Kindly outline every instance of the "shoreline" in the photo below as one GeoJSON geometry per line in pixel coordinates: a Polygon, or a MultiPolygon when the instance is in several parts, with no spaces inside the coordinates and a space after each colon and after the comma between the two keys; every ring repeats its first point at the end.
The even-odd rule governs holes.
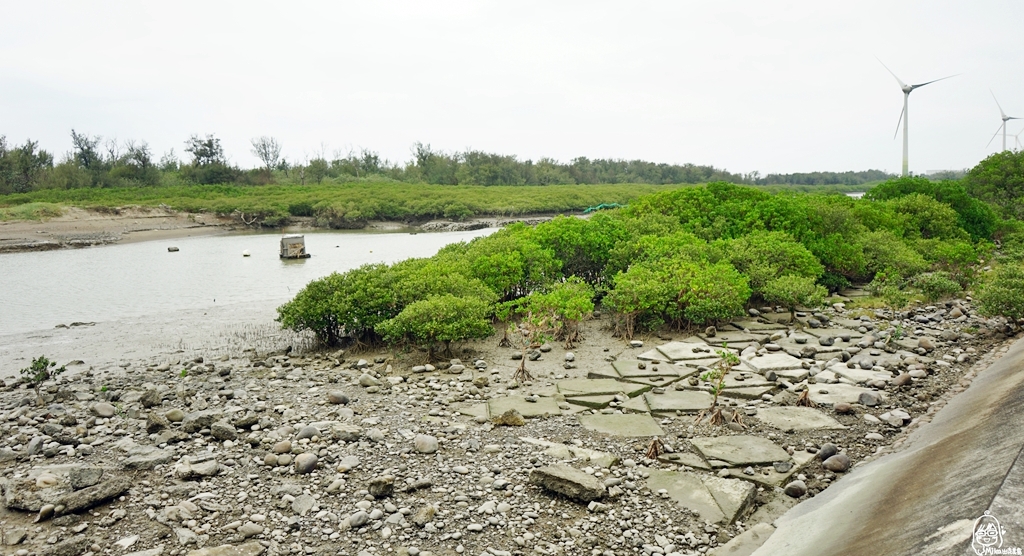
{"type": "MultiPolygon", "coordinates": [[[[0,222],[0,254],[9,253],[65,249],[215,235],[246,231],[253,232],[275,230],[281,233],[297,233],[328,230],[314,225],[311,217],[294,217],[289,225],[279,228],[254,228],[246,226],[229,217],[206,213],[185,213],[162,208],[126,207],[111,212],[65,207],[63,216],[39,221],[21,220],[0,222]]],[[[368,221],[358,230],[392,232],[410,231],[414,233],[427,232],[467,231],[491,227],[502,227],[515,222],[523,222],[531,225],[552,219],[555,214],[536,214],[516,218],[483,216],[462,221],[434,220],[414,224],[392,221],[368,221]]]]}

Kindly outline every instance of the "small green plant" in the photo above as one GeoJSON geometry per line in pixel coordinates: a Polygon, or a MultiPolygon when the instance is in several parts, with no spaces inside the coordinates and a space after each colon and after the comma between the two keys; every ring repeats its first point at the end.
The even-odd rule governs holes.
{"type": "Polygon", "coordinates": [[[100,392],[106,392],[108,391],[108,387],[106,385],[102,385],[100,389],[100,392]]]}
{"type": "MultiPolygon", "coordinates": [[[[701,375],[702,381],[709,382],[713,399],[710,408],[699,413],[695,421],[699,423],[707,417],[711,425],[720,425],[725,423],[718,401],[719,396],[724,388],[725,377],[732,367],[740,363],[738,356],[728,350],[727,344],[723,342],[723,349],[717,351],[720,361],[710,370],[701,375]]],[[[734,412],[732,420],[739,422],[739,414],[734,412]]]]}
{"type": "Polygon", "coordinates": [[[909,294],[903,289],[904,281],[902,277],[898,272],[890,271],[886,272],[879,272],[867,287],[870,292],[880,298],[891,311],[895,312],[904,308],[910,300],[909,294]]]}
{"type": "Polygon", "coordinates": [[[912,280],[912,284],[919,290],[927,301],[934,302],[940,299],[953,296],[959,293],[962,289],[960,284],[953,279],[950,273],[942,271],[935,272],[918,275],[912,280]]]}
{"type": "Polygon", "coordinates": [[[1024,318],[1024,267],[1019,264],[1006,264],[997,268],[988,276],[978,289],[975,296],[982,314],[988,316],[1002,316],[1012,320],[1024,318]]]}
{"type": "Polygon", "coordinates": [[[34,359],[29,367],[21,369],[20,373],[24,381],[28,384],[32,386],[37,396],[38,405],[43,406],[45,402],[41,394],[40,389],[42,383],[65,372],[66,366],[56,367],[56,362],[49,361],[44,355],[34,359]]]}
{"type": "Polygon", "coordinates": [[[188,376],[188,370],[186,369],[182,369],[179,374],[181,378],[184,378],[188,376]]]}

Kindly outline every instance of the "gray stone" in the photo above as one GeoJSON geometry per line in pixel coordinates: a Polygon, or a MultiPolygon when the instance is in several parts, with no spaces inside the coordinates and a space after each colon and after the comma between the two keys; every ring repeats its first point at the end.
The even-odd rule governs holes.
{"type": "Polygon", "coordinates": [[[708,461],[715,460],[721,461],[733,466],[758,465],[769,464],[779,461],[786,461],[790,459],[789,454],[771,441],[765,438],[743,435],[712,437],[695,438],[690,441],[696,450],[708,461]]]}
{"type": "Polygon", "coordinates": [[[147,409],[161,405],[163,400],[161,394],[155,389],[148,389],[140,398],[140,402],[143,407],[147,409]]]}
{"type": "Polygon", "coordinates": [[[708,556],[749,556],[766,541],[774,533],[775,529],[772,525],[765,523],[758,523],[749,529],[738,535],[725,544],[708,552],[708,556]]]}
{"type": "Polygon", "coordinates": [[[743,480],[719,477],[712,475],[701,475],[690,472],[680,472],[651,469],[647,484],[651,491],[665,490],[670,498],[682,507],[699,514],[701,521],[730,524],[740,518],[752,507],[756,493],[756,485],[743,480]]]}
{"type": "Polygon", "coordinates": [[[295,514],[304,516],[315,506],[315,499],[311,496],[307,494],[303,494],[295,498],[295,499],[292,503],[292,509],[295,514]]]}
{"type": "Polygon", "coordinates": [[[317,437],[321,436],[320,430],[316,427],[311,425],[307,425],[301,429],[296,435],[296,440],[306,439],[307,438],[311,439],[315,436],[317,437]]]}
{"type": "Polygon", "coordinates": [[[271,451],[275,454],[285,454],[290,452],[292,448],[292,443],[288,440],[283,440],[273,445],[271,451]]]}
{"type": "Polygon", "coordinates": [[[834,444],[830,443],[826,443],[821,446],[816,454],[817,458],[822,461],[826,460],[834,455],[838,453],[838,448],[834,444]]]}
{"type": "Polygon", "coordinates": [[[831,405],[842,402],[849,403],[859,403],[859,398],[862,393],[872,391],[863,387],[841,383],[834,384],[814,384],[808,385],[809,397],[814,403],[821,405],[831,405]]]}
{"type": "Polygon", "coordinates": [[[358,382],[362,387],[380,386],[381,382],[377,379],[368,373],[364,373],[359,377],[358,382]]]}
{"type": "Polygon", "coordinates": [[[170,427],[170,421],[164,416],[156,412],[148,412],[146,424],[146,432],[152,434],[157,433],[170,427]]]}
{"type": "Polygon", "coordinates": [[[708,409],[712,402],[712,396],[707,392],[695,390],[670,390],[662,394],[646,393],[643,397],[652,413],[673,413],[677,412],[688,413],[696,413],[708,409]]]}
{"type": "Polygon", "coordinates": [[[168,463],[174,459],[174,455],[172,451],[159,449],[152,446],[138,446],[129,451],[129,456],[122,465],[126,469],[148,470],[156,467],[156,466],[168,463]]]}
{"type": "Polygon", "coordinates": [[[55,515],[57,516],[75,513],[88,509],[119,496],[128,491],[132,484],[131,480],[126,477],[117,477],[98,484],[65,494],[59,498],[56,504],[55,515]]]}
{"type": "Polygon", "coordinates": [[[264,552],[265,548],[258,542],[253,541],[238,545],[223,545],[215,547],[208,547],[188,552],[185,556],[258,556],[264,552]]]}
{"type": "Polygon", "coordinates": [[[794,498],[799,498],[805,495],[807,491],[807,486],[803,481],[799,480],[795,480],[790,483],[786,486],[784,490],[785,494],[794,498]]]}
{"type": "Polygon", "coordinates": [[[526,423],[524,417],[514,408],[505,412],[501,415],[492,419],[493,423],[500,426],[524,426],[526,423]]]}
{"type": "Polygon", "coordinates": [[[43,556],[77,556],[88,551],[92,541],[83,535],[77,535],[54,545],[46,547],[38,552],[43,556]]]}
{"type": "Polygon", "coordinates": [[[316,467],[319,458],[314,453],[303,453],[296,456],[294,464],[296,473],[303,474],[311,473],[316,467]]]}
{"type": "Polygon", "coordinates": [[[530,484],[538,485],[550,491],[561,494],[571,499],[584,503],[603,498],[606,493],[604,484],[595,477],[577,469],[565,465],[557,464],[531,470],[529,477],[530,484]]]}
{"type": "Polygon", "coordinates": [[[258,524],[249,522],[245,524],[238,528],[238,533],[244,538],[250,538],[262,534],[264,530],[264,528],[258,524]]]}
{"type": "Polygon", "coordinates": [[[933,351],[936,347],[934,342],[931,338],[925,337],[921,337],[918,341],[918,347],[922,348],[927,351],[933,351]]]}
{"type": "Polygon", "coordinates": [[[427,454],[434,453],[438,450],[439,446],[437,438],[430,435],[420,434],[415,436],[414,441],[414,448],[417,452],[427,454]]]}
{"type": "Polygon", "coordinates": [[[847,428],[831,417],[813,408],[793,406],[781,406],[779,407],[766,407],[758,410],[757,418],[769,425],[784,431],[798,431],[822,429],[843,429],[847,428]]]}
{"type": "Polygon", "coordinates": [[[210,427],[210,434],[215,438],[222,441],[227,440],[233,440],[237,439],[237,433],[234,425],[223,421],[214,422],[210,427]]]}
{"type": "Polygon", "coordinates": [[[489,415],[495,416],[500,415],[511,409],[516,409],[524,418],[531,418],[542,417],[548,415],[559,415],[562,413],[555,399],[547,397],[541,397],[533,402],[528,402],[523,396],[505,396],[488,400],[487,404],[489,415]]]}
{"type": "Polygon", "coordinates": [[[215,476],[220,471],[220,465],[215,458],[203,458],[198,461],[194,462],[189,458],[184,458],[175,468],[175,475],[179,478],[185,480],[200,480],[207,477],[215,476]]]}
{"type": "Polygon", "coordinates": [[[104,473],[104,469],[99,467],[91,466],[75,466],[69,472],[69,482],[73,490],[78,490],[96,485],[100,482],[104,473]]]}
{"type": "Polygon", "coordinates": [[[864,391],[858,397],[858,402],[862,405],[869,407],[874,407],[883,403],[885,399],[881,392],[873,391],[864,391]]]}
{"type": "Polygon", "coordinates": [[[420,508],[413,516],[411,520],[416,526],[422,527],[434,520],[436,513],[436,508],[432,505],[428,504],[420,508]]]}
{"type": "Polygon", "coordinates": [[[14,546],[23,542],[28,537],[28,532],[23,529],[10,529],[2,535],[4,544],[8,546],[14,546]]]}
{"type": "Polygon", "coordinates": [[[347,405],[350,401],[347,395],[343,392],[336,390],[328,392],[328,401],[333,404],[347,405]]]}
{"type": "Polygon", "coordinates": [[[184,412],[180,409],[175,408],[168,411],[164,413],[164,417],[171,422],[182,422],[185,416],[184,412]]]}
{"type": "Polygon", "coordinates": [[[395,477],[391,475],[384,475],[370,480],[368,484],[367,489],[370,495],[377,499],[389,497],[393,495],[395,477]]]}
{"type": "Polygon", "coordinates": [[[182,421],[182,429],[188,433],[194,433],[209,427],[215,422],[221,418],[221,412],[214,410],[204,410],[191,413],[185,415],[182,421]]]}
{"type": "Polygon", "coordinates": [[[824,468],[837,473],[847,471],[850,467],[851,463],[849,457],[844,453],[839,453],[825,460],[822,464],[824,468]]]}
{"type": "Polygon", "coordinates": [[[349,516],[348,520],[349,524],[352,528],[357,528],[362,526],[369,522],[369,515],[364,511],[359,511],[349,516]]]}
{"type": "Polygon", "coordinates": [[[902,373],[893,379],[892,378],[891,384],[896,387],[900,387],[908,385],[912,383],[912,376],[907,373],[902,373]]]}
{"type": "Polygon", "coordinates": [[[639,437],[660,436],[665,433],[658,424],[650,415],[642,414],[593,414],[577,416],[582,426],[590,430],[614,436],[631,437],[639,437]]]}
{"type": "Polygon", "coordinates": [[[353,442],[358,440],[362,437],[363,433],[361,428],[355,425],[341,423],[343,424],[336,424],[331,426],[331,436],[334,440],[338,440],[346,442],[353,442]]]}
{"type": "Polygon", "coordinates": [[[104,402],[99,402],[91,405],[91,411],[95,416],[103,418],[109,418],[114,416],[116,409],[112,404],[104,402]]]}

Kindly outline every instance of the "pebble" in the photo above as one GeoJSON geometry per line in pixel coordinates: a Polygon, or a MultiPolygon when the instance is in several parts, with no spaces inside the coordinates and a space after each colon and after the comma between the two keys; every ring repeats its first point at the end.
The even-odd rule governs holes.
{"type": "Polygon", "coordinates": [[[439,447],[437,438],[431,435],[419,434],[414,439],[414,447],[417,452],[427,454],[435,453],[439,447]]]}
{"type": "Polygon", "coordinates": [[[328,400],[331,404],[342,405],[347,405],[350,401],[348,396],[343,392],[337,390],[333,390],[328,393],[328,400]]]}
{"type": "Polygon", "coordinates": [[[834,444],[830,443],[824,443],[819,449],[816,455],[818,459],[823,461],[838,453],[838,448],[834,444]]]}
{"type": "Polygon", "coordinates": [[[824,461],[822,465],[824,468],[837,473],[847,471],[850,467],[851,463],[849,457],[844,453],[840,453],[830,457],[824,461]]]}
{"type": "Polygon", "coordinates": [[[785,494],[794,498],[799,498],[805,495],[807,491],[807,487],[803,480],[795,480],[787,484],[784,490],[785,494]]]}
{"type": "Polygon", "coordinates": [[[296,473],[303,474],[308,474],[315,470],[318,460],[317,455],[310,453],[304,453],[297,456],[294,461],[296,473]]]}
{"type": "Polygon", "coordinates": [[[105,402],[100,402],[92,405],[91,410],[96,417],[109,418],[114,416],[116,409],[113,405],[105,402]]]}

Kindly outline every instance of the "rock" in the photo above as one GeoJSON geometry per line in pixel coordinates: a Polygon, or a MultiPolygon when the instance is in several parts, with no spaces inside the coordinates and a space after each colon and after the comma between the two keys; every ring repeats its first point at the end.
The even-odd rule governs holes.
{"type": "Polygon", "coordinates": [[[90,409],[94,416],[105,418],[109,418],[114,416],[116,409],[112,404],[104,402],[100,402],[92,405],[90,409]]]}
{"type": "Polygon", "coordinates": [[[955,319],[960,317],[963,316],[963,312],[959,307],[955,307],[946,315],[950,319],[955,319]]]}
{"type": "Polygon", "coordinates": [[[315,427],[311,425],[309,425],[302,428],[296,435],[296,440],[301,440],[301,439],[317,437],[321,436],[320,430],[315,427]]]}
{"type": "Polygon", "coordinates": [[[927,351],[933,351],[936,347],[933,341],[929,338],[925,337],[921,337],[918,341],[918,347],[919,347],[927,351]]]}
{"type": "Polygon", "coordinates": [[[43,556],[77,556],[89,551],[89,547],[93,542],[88,538],[82,535],[78,535],[71,538],[40,550],[39,553],[43,556]]]}
{"type": "Polygon", "coordinates": [[[830,443],[824,443],[819,449],[816,456],[819,460],[823,461],[838,453],[838,448],[834,444],[830,443]]]}
{"type": "Polygon", "coordinates": [[[573,352],[566,352],[565,356],[564,357],[566,362],[572,362],[575,360],[575,356],[573,352]]]}
{"type": "Polygon", "coordinates": [[[72,468],[69,472],[69,482],[73,490],[79,490],[93,486],[99,483],[104,473],[103,468],[92,466],[80,466],[72,468]]]}
{"type": "Polygon", "coordinates": [[[369,515],[364,511],[358,511],[348,517],[348,522],[351,528],[357,528],[362,526],[369,522],[369,515]]]}
{"type": "Polygon", "coordinates": [[[389,497],[393,495],[395,477],[391,475],[384,475],[370,480],[367,487],[369,494],[375,498],[379,499],[389,497]]]}
{"type": "Polygon", "coordinates": [[[168,463],[174,459],[174,455],[171,451],[159,449],[152,446],[138,446],[129,451],[129,456],[123,463],[124,469],[131,469],[146,470],[155,468],[156,466],[168,463]]]}
{"type": "Polygon", "coordinates": [[[414,439],[414,447],[417,452],[426,454],[435,453],[439,447],[437,438],[433,436],[422,434],[418,434],[414,439]]]}
{"type": "Polygon", "coordinates": [[[381,382],[371,375],[366,372],[359,377],[358,381],[359,385],[365,388],[376,386],[380,387],[381,382]]]}
{"type": "Polygon", "coordinates": [[[432,505],[428,504],[420,508],[413,516],[411,520],[416,526],[422,527],[434,520],[436,513],[436,508],[432,505]]]}
{"type": "Polygon", "coordinates": [[[827,336],[819,338],[819,344],[822,346],[833,346],[835,342],[834,337],[830,336],[827,336]]]}
{"type": "Polygon", "coordinates": [[[194,462],[189,458],[184,458],[175,468],[174,472],[177,477],[184,480],[200,480],[206,477],[211,477],[216,475],[220,469],[220,465],[214,457],[205,457],[194,462]]]}
{"type": "Polygon", "coordinates": [[[178,422],[182,422],[185,416],[184,412],[180,409],[175,408],[168,411],[164,413],[164,417],[169,421],[173,423],[178,422]]]}
{"type": "Polygon", "coordinates": [[[328,392],[328,400],[331,404],[342,405],[347,405],[350,401],[347,395],[342,392],[337,390],[332,391],[328,392]]]}
{"type": "Polygon", "coordinates": [[[182,421],[182,430],[187,433],[194,433],[209,427],[215,422],[221,418],[221,414],[213,410],[204,410],[191,413],[185,415],[182,421]]]}
{"type": "Polygon", "coordinates": [[[141,405],[146,409],[158,406],[162,404],[162,397],[156,389],[149,389],[144,393],[140,399],[141,405]]]}
{"type": "Polygon", "coordinates": [[[795,498],[799,498],[805,495],[807,491],[807,486],[802,480],[794,480],[785,487],[784,492],[789,496],[795,498]]]}
{"type": "Polygon", "coordinates": [[[133,482],[127,477],[118,477],[86,488],[65,494],[59,498],[56,504],[55,515],[57,516],[75,513],[88,509],[119,496],[128,491],[133,482]]]}
{"type": "Polygon", "coordinates": [[[851,404],[844,402],[838,402],[833,405],[834,411],[838,414],[848,414],[853,413],[853,408],[851,404]]]}
{"type": "Polygon", "coordinates": [[[337,424],[332,426],[331,431],[331,437],[336,440],[347,442],[354,442],[359,440],[362,436],[362,429],[356,425],[346,424],[337,424]]]}
{"type": "Polygon", "coordinates": [[[28,536],[28,532],[23,529],[13,529],[7,531],[3,536],[3,541],[6,546],[14,546],[22,543],[28,536]]]}
{"type": "Polygon", "coordinates": [[[295,499],[292,503],[292,509],[295,514],[305,516],[315,505],[315,499],[311,496],[307,494],[303,494],[295,498],[295,499]]]}
{"type": "Polygon", "coordinates": [[[596,478],[570,466],[558,464],[532,469],[529,476],[530,484],[538,485],[546,489],[563,495],[577,501],[586,503],[603,497],[606,493],[604,484],[596,478]]]}
{"type": "Polygon", "coordinates": [[[705,330],[705,336],[710,338],[711,337],[715,337],[717,334],[717,330],[715,326],[708,326],[705,330]]]}
{"type": "Polygon", "coordinates": [[[883,401],[883,397],[881,393],[873,391],[866,391],[860,393],[858,400],[859,404],[869,407],[874,407],[881,404],[883,401]]]}
{"type": "Polygon", "coordinates": [[[526,423],[524,418],[516,408],[511,408],[498,417],[494,418],[492,422],[497,425],[504,426],[524,426],[526,423]]]}
{"type": "Polygon", "coordinates": [[[233,440],[237,439],[237,433],[235,428],[232,424],[222,421],[214,422],[210,427],[210,434],[215,438],[222,441],[227,440],[233,440]]]}
{"type": "Polygon", "coordinates": [[[891,381],[891,384],[896,387],[900,387],[905,386],[911,384],[912,380],[912,376],[907,373],[901,373],[891,381]]]}
{"type": "Polygon", "coordinates": [[[284,440],[274,444],[271,450],[274,454],[283,454],[290,453],[292,447],[292,443],[288,440],[284,440]]]}
{"type": "Polygon", "coordinates": [[[824,461],[822,465],[824,468],[837,473],[847,471],[850,467],[851,463],[849,457],[844,453],[840,453],[835,455],[834,455],[824,461]]]}
{"type": "Polygon", "coordinates": [[[248,538],[262,534],[264,529],[263,527],[255,523],[250,522],[245,524],[238,528],[238,533],[244,538],[248,538]]]}
{"type": "Polygon", "coordinates": [[[802,358],[813,359],[817,353],[817,349],[813,346],[809,345],[805,345],[800,351],[799,353],[802,358]]]}
{"type": "Polygon", "coordinates": [[[146,423],[146,429],[147,433],[154,434],[170,427],[170,421],[164,416],[156,412],[148,412],[146,423]]]}
{"type": "Polygon", "coordinates": [[[304,453],[296,456],[294,463],[296,473],[303,474],[311,473],[316,467],[319,458],[313,453],[304,453]]]}
{"type": "Polygon", "coordinates": [[[215,547],[208,547],[188,552],[185,556],[258,556],[264,552],[265,548],[258,542],[249,542],[236,546],[230,545],[223,545],[215,547]]]}

